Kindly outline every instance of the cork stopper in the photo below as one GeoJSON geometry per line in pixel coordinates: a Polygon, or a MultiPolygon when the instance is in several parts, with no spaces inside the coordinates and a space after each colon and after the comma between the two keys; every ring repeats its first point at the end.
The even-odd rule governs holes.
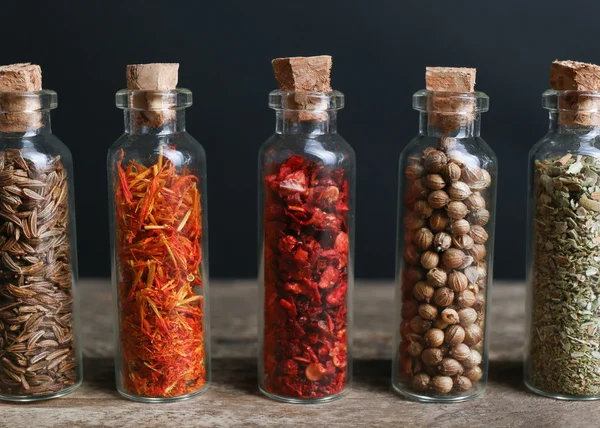
{"type": "Polygon", "coordinates": [[[330,77],[332,62],[332,57],[327,55],[322,56],[277,58],[272,61],[273,69],[281,91],[292,92],[296,94],[286,107],[288,111],[285,119],[289,121],[312,122],[323,121],[327,120],[327,113],[322,111],[327,104],[322,100],[309,94],[314,93],[332,92],[330,77]]]}
{"type": "Polygon", "coordinates": [[[0,92],[39,92],[42,88],[42,75],[40,66],[28,63],[21,63],[3,66],[0,66],[0,92]]]}
{"type": "Polygon", "coordinates": [[[571,126],[600,126],[600,94],[591,94],[590,92],[600,91],[600,66],[593,64],[567,60],[568,61],[556,61],[552,62],[550,73],[550,84],[553,89],[559,91],[578,91],[587,92],[579,94],[577,92],[558,95],[558,120],[560,124],[571,126]]]}
{"type": "Polygon", "coordinates": [[[446,92],[469,93],[474,91],[476,76],[476,69],[472,68],[444,67],[426,67],[426,89],[435,92],[446,92]]]}
{"type": "Polygon", "coordinates": [[[287,92],[331,92],[330,75],[332,64],[332,56],[322,55],[324,56],[302,57],[276,58],[272,62],[273,67],[280,89],[287,92]]]}
{"type": "Polygon", "coordinates": [[[596,91],[600,91],[600,66],[594,64],[572,61],[560,61],[556,60],[551,64],[550,79],[550,84],[553,89],[558,90],[596,91]]]}
{"type": "Polygon", "coordinates": [[[126,71],[127,89],[134,91],[148,91],[150,92],[132,93],[130,97],[130,105],[134,111],[134,120],[138,126],[145,126],[155,128],[163,126],[176,119],[176,112],[169,108],[173,107],[171,101],[165,102],[165,98],[159,93],[162,91],[167,91],[176,89],[178,81],[178,75],[179,63],[151,63],[149,64],[133,64],[127,66],[126,71]],[[151,92],[156,90],[158,93],[151,92]]]}
{"type": "Polygon", "coordinates": [[[151,63],[149,64],[138,64],[128,65],[126,71],[127,85],[127,89],[132,90],[153,90],[155,91],[176,89],[178,81],[178,75],[179,63],[151,63]]]}
{"type": "Polygon", "coordinates": [[[450,67],[426,67],[426,89],[431,92],[428,108],[429,114],[429,124],[445,134],[454,132],[465,126],[469,126],[474,118],[476,105],[475,100],[469,97],[463,97],[458,94],[474,93],[476,74],[476,68],[450,67]]]}
{"type": "Polygon", "coordinates": [[[28,63],[19,63],[0,67],[0,117],[0,132],[24,132],[30,130],[34,130],[42,127],[42,113],[36,110],[40,110],[40,103],[38,98],[34,97],[27,97],[23,96],[22,92],[39,92],[42,88],[42,74],[40,66],[28,63]]]}

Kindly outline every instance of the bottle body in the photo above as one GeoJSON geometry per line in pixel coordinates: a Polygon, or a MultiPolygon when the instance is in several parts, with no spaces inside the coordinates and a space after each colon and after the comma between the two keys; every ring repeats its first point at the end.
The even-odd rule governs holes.
{"type": "Polygon", "coordinates": [[[598,193],[600,186],[597,173],[600,168],[600,125],[593,115],[586,118],[584,99],[591,104],[597,104],[600,97],[597,93],[578,93],[574,91],[549,91],[544,94],[543,105],[550,110],[550,128],[546,136],[533,147],[529,156],[528,263],[527,333],[525,351],[525,383],[534,392],[554,398],[573,400],[600,399],[600,333],[597,320],[600,316],[598,295],[600,291],[598,284],[600,252],[600,238],[598,193]],[[568,100],[570,104],[578,98],[581,102],[559,112],[556,105],[568,100]],[[573,123],[575,110],[579,119],[584,118],[583,123],[573,123]]]}
{"type": "Polygon", "coordinates": [[[189,398],[208,388],[210,374],[208,309],[208,246],[206,208],[206,164],[204,150],[185,130],[183,111],[176,111],[169,120],[158,127],[144,127],[136,129],[136,121],[141,120],[135,111],[126,111],[126,119],[130,120],[127,131],[110,149],[108,157],[113,284],[116,298],[116,370],[117,388],[122,395],[137,401],[163,402],[189,398]]]}
{"type": "MultiPolygon", "coordinates": [[[[479,111],[487,111],[487,97],[476,92],[470,102],[477,103],[476,115],[457,126],[463,119],[449,115],[442,133],[437,125],[433,127],[427,108],[421,109],[421,133],[404,149],[399,162],[399,199],[396,289],[396,315],[392,367],[392,386],[401,394],[415,400],[453,402],[474,398],[484,391],[487,381],[487,349],[486,326],[487,302],[492,281],[494,218],[496,191],[497,163],[495,155],[479,134],[479,111]]],[[[431,93],[416,93],[415,104],[426,106],[431,93]]]]}
{"type": "Polygon", "coordinates": [[[27,99],[24,103],[34,103],[39,110],[20,113],[19,120],[10,124],[11,113],[4,112],[0,121],[0,174],[3,186],[0,213],[0,239],[2,243],[0,263],[0,355],[0,399],[16,401],[34,401],[62,396],[76,389],[82,383],[82,362],[78,331],[77,295],[75,287],[77,280],[77,265],[72,157],[68,149],[50,130],[49,110],[56,107],[56,94],[50,91],[17,95],[27,99]]]}
{"type": "Polygon", "coordinates": [[[305,123],[286,116],[285,110],[278,110],[278,132],[262,146],[259,155],[259,285],[260,291],[259,330],[259,389],[271,398],[294,403],[312,403],[335,399],[348,391],[351,384],[351,370],[353,262],[355,157],[352,149],[335,130],[335,112],[327,112],[318,121],[305,123]]]}

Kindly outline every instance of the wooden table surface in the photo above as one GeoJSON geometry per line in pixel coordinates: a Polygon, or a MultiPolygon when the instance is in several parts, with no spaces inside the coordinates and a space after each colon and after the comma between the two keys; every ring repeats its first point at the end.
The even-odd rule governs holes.
{"type": "Polygon", "coordinates": [[[600,419],[596,415],[600,402],[563,402],[537,396],[527,391],[522,382],[522,351],[524,339],[524,285],[517,283],[496,284],[492,291],[490,325],[490,380],[486,393],[481,397],[470,402],[455,404],[425,404],[408,401],[393,393],[390,386],[391,364],[391,338],[393,310],[393,288],[391,283],[358,281],[355,296],[355,361],[353,390],[342,399],[322,405],[293,405],[276,402],[263,397],[257,389],[256,359],[257,347],[257,286],[253,281],[212,281],[211,286],[211,311],[213,364],[212,383],[207,392],[191,400],[170,404],[145,404],[133,402],[120,397],[115,388],[113,354],[111,289],[108,280],[82,280],[80,284],[82,336],[84,349],[84,384],[70,396],[34,403],[20,404],[0,403],[0,427],[124,427],[149,426],[172,427],[237,426],[295,426],[307,428],[325,426],[355,426],[510,427],[587,427],[600,426],[600,419]]]}

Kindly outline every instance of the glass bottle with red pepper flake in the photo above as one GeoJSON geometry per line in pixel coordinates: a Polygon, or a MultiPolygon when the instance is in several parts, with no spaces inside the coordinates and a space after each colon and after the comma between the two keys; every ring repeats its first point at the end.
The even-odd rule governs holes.
{"type": "Polygon", "coordinates": [[[328,83],[332,57],[323,57],[275,59],[273,64],[281,89],[270,93],[269,104],[276,112],[276,132],[259,150],[259,283],[262,309],[259,313],[259,388],[265,395],[278,400],[295,403],[314,403],[338,398],[349,390],[351,383],[351,299],[353,283],[353,248],[355,155],[351,147],[337,132],[337,111],[344,106],[344,95],[331,89],[328,83]]]}
{"type": "Polygon", "coordinates": [[[400,158],[399,212],[396,295],[397,308],[394,335],[392,386],[402,395],[420,401],[456,402],[471,399],[483,393],[487,380],[486,301],[492,281],[494,214],[496,195],[497,161],[494,153],[480,136],[480,114],[488,110],[489,99],[484,93],[474,92],[475,68],[426,68],[427,89],[416,93],[413,98],[413,107],[420,112],[420,132],[404,150],[400,158]]]}
{"type": "Polygon", "coordinates": [[[108,159],[113,275],[117,312],[116,380],[117,388],[122,395],[133,400],[147,402],[162,402],[175,401],[193,397],[208,388],[210,372],[208,320],[208,295],[206,199],[206,163],[204,151],[200,144],[186,132],[184,109],[192,105],[192,93],[185,89],[176,89],[178,64],[146,64],[127,66],[128,89],[119,91],[116,96],[117,106],[125,110],[125,133],[109,150],[108,159]]]}

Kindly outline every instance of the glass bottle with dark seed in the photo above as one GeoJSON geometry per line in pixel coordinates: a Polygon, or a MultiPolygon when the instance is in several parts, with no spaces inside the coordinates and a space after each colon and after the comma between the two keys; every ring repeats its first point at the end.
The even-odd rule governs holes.
{"type": "Polygon", "coordinates": [[[38,65],[16,64],[0,68],[0,399],[16,401],[33,401],[53,398],[70,393],[80,385],[82,380],[81,348],[79,344],[75,286],[77,274],[74,199],[72,158],[68,148],[51,132],[49,111],[57,107],[57,96],[55,92],[41,89],[41,71],[38,65]]]}

